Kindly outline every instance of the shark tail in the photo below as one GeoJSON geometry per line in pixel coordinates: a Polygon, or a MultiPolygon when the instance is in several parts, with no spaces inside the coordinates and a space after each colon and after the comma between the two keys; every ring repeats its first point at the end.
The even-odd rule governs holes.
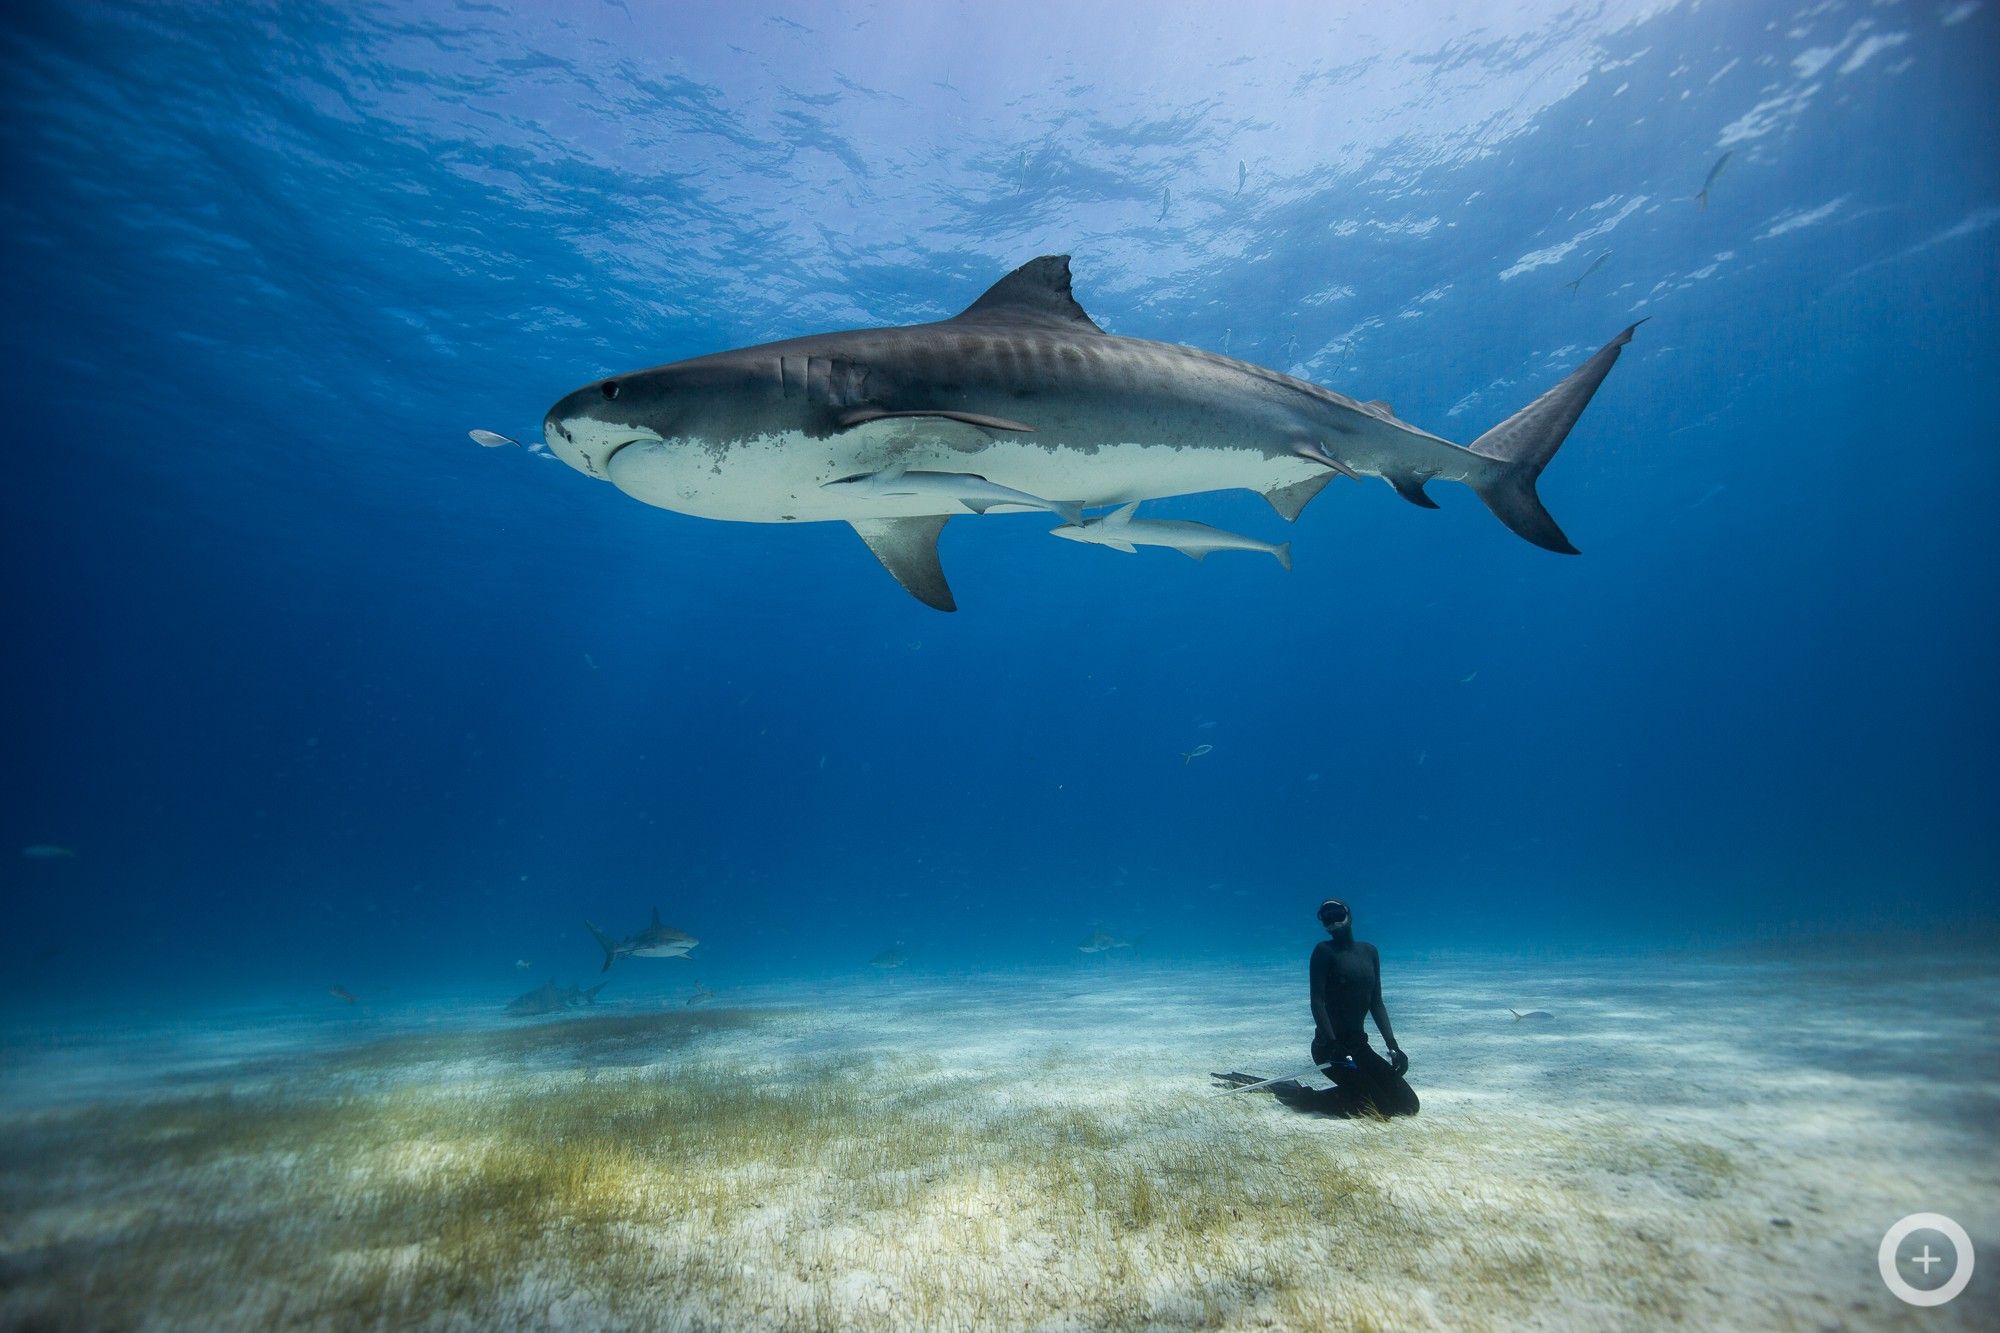
{"type": "Polygon", "coordinates": [[[1636,329],[1636,323],[1620,333],[1569,376],[1525,408],[1475,440],[1469,450],[1493,465],[1468,477],[1468,483],[1497,518],[1519,536],[1539,547],[1563,554],[1579,553],[1540,501],[1535,482],[1568,435],[1636,329]]]}
{"type": "Polygon", "coordinates": [[[1287,541],[1272,548],[1272,553],[1284,569],[1289,572],[1292,568],[1291,543],[1287,541]]]}
{"type": "Polygon", "coordinates": [[[598,994],[609,982],[600,982],[597,986],[590,988],[583,992],[586,1003],[594,1005],[598,994]]]}
{"type": "Polygon", "coordinates": [[[585,925],[599,944],[605,954],[605,958],[601,971],[609,971],[616,956],[615,942],[586,919],[585,925]]]}
{"type": "Polygon", "coordinates": [[[1696,200],[1700,209],[1705,210],[1707,206],[1708,196],[1708,190],[1704,188],[1696,195],[1696,200]]]}

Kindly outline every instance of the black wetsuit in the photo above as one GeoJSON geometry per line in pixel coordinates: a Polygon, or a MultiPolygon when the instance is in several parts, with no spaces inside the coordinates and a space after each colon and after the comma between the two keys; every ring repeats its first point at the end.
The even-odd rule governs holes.
{"type": "Polygon", "coordinates": [[[1362,1023],[1371,1014],[1385,1041],[1394,1050],[1394,1038],[1381,994],[1379,953],[1372,944],[1354,941],[1348,930],[1317,944],[1312,954],[1308,973],[1316,1029],[1311,1046],[1314,1062],[1333,1065],[1326,1072],[1336,1087],[1317,1090],[1291,1081],[1272,1085],[1270,1090],[1288,1105],[1329,1115],[1348,1116],[1372,1112],[1387,1116],[1412,1115],[1420,1109],[1417,1094],[1389,1062],[1371,1049],[1362,1023]]]}

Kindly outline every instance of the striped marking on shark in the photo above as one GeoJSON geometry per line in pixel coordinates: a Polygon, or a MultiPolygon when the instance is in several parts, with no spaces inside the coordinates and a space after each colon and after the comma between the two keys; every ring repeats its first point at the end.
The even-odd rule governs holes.
{"type": "Polygon", "coordinates": [[[1467,484],[1509,529],[1544,549],[1573,555],[1576,550],[1540,502],[1535,484],[1637,327],[1627,328],[1554,388],[1466,448],[1401,421],[1382,403],[1364,403],[1278,372],[1197,349],[1105,334],[1073,299],[1067,256],[1044,256],[1010,273],[959,315],[936,323],[823,334],[728,351],[594,381],[558,401],[544,419],[545,443],[565,463],[648,504],[714,520],[755,522],[847,521],[908,592],[941,611],[956,608],[937,553],[937,539],[948,519],[962,513],[1120,506],[1142,500],[1231,488],[1258,490],[1289,521],[1336,476],[1382,479],[1415,506],[1437,508],[1424,489],[1434,479],[1467,484]],[[876,474],[969,479],[901,486],[840,484],[876,474]]]}

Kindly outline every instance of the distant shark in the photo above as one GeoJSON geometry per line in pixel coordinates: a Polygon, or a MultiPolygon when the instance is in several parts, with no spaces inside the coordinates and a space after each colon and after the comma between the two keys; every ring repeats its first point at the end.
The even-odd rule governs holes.
{"type": "Polygon", "coordinates": [[[1436,508],[1424,487],[1437,479],[1465,483],[1514,533],[1553,552],[1576,551],[1537,497],[1535,482],[1632,336],[1630,327],[1529,406],[1464,448],[1398,420],[1385,403],[1364,403],[1271,370],[1185,346],[1107,335],[1073,298],[1068,256],[1044,256],[1019,267],[955,317],[929,324],[816,335],[705,356],[594,381],[558,401],[543,421],[546,445],[571,466],[649,504],[710,519],[758,522],[847,521],[904,588],[933,608],[956,609],[936,548],[948,518],[970,512],[1126,505],[1144,499],[1232,488],[1258,490],[1289,521],[1335,476],[1382,478],[1413,505],[1436,508]],[[903,486],[839,484],[880,474],[968,479],[903,486]]]}
{"type": "Polygon", "coordinates": [[[605,983],[585,990],[574,986],[559,988],[552,982],[545,982],[543,986],[523,994],[507,1004],[507,1012],[522,1016],[541,1015],[596,1002],[596,996],[605,983]]]}
{"type": "Polygon", "coordinates": [[[664,925],[655,906],[652,911],[650,924],[639,932],[621,941],[615,941],[588,920],[584,923],[605,953],[602,971],[608,971],[619,957],[685,957],[699,942],[695,937],[674,928],[664,925]]]}
{"type": "Polygon", "coordinates": [[[1134,942],[1113,936],[1101,928],[1095,928],[1077,946],[1078,950],[1087,954],[1103,953],[1122,948],[1132,948],[1134,942]]]}

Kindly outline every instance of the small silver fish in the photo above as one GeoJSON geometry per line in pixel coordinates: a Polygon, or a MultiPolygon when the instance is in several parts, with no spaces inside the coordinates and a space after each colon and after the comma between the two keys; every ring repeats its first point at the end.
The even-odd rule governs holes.
{"type": "Polygon", "coordinates": [[[1553,1021],[1555,1015],[1544,1010],[1517,1011],[1510,1008],[1509,1012],[1513,1014],[1516,1021],[1525,1021],[1544,1022],[1553,1021]]]}
{"type": "Polygon", "coordinates": [[[1604,265],[1612,255],[1612,251],[1607,249],[1599,253],[1593,261],[1580,276],[1564,285],[1574,292],[1579,289],[1581,283],[1592,275],[1604,265]]]}
{"type": "Polygon", "coordinates": [[[1710,189],[1722,173],[1733,155],[1733,149],[1724,152],[1712,166],[1696,199],[1700,208],[1706,209],[1710,189]]]}

